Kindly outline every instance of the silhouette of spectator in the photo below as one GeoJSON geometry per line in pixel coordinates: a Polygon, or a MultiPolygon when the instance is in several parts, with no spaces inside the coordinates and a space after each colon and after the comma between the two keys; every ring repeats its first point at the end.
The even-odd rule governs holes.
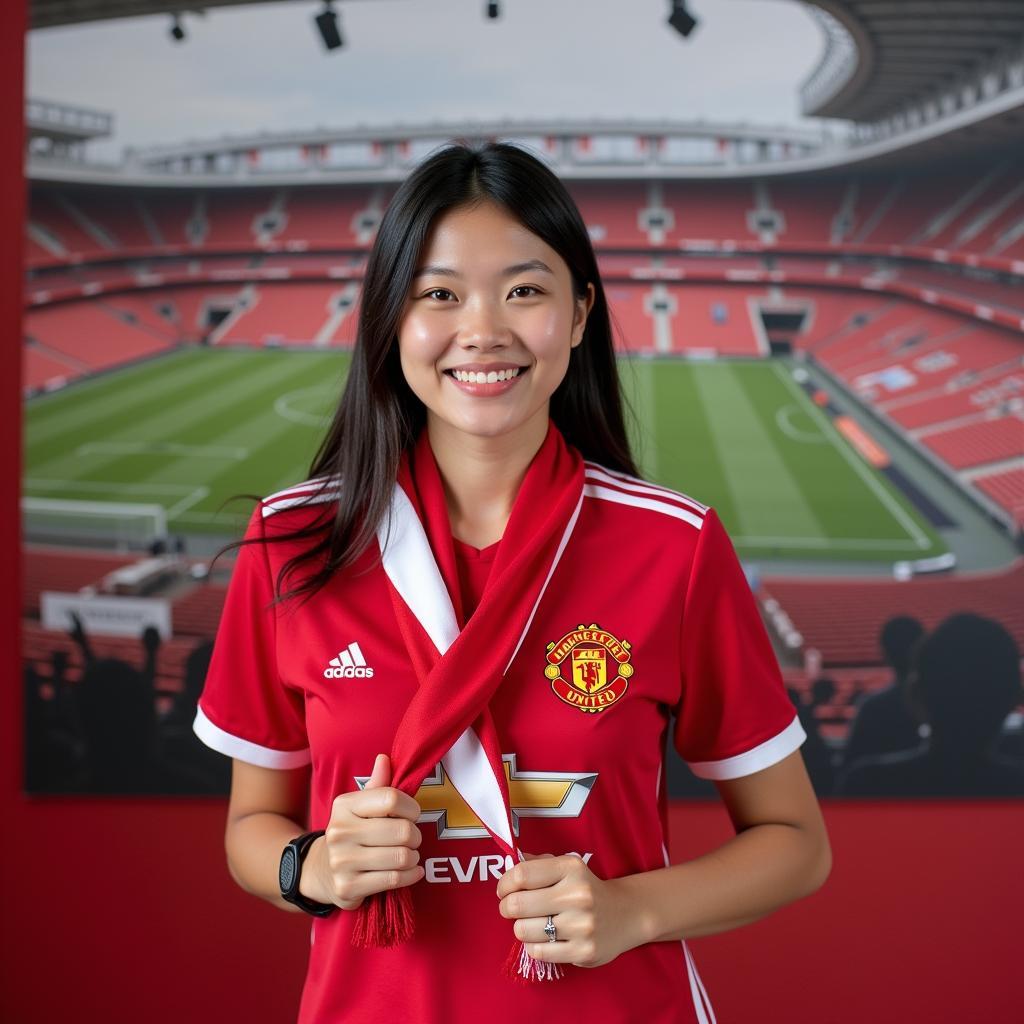
{"type": "Polygon", "coordinates": [[[830,794],[834,783],[834,769],[832,752],[821,735],[817,718],[814,713],[813,688],[811,704],[805,704],[801,694],[795,688],[788,688],[788,694],[797,712],[799,721],[807,735],[807,739],[800,749],[810,778],[816,793],[820,796],[830,794]]]}
{"type": "Polygon", "coordinates": [[[95,659],[89,640],[79,616],[74,611],[70,611],[69,616],[72,622],[72,628],[68,631],[71,638],[80,649],[84,665],[87,666],[92,663],[95,659]]]}
{"type": "Polygon", "coordinates": [[[49,728],[47,703],[41,693],[42,680],[32,662],[26,662],[23,673],[24,693],[24,787],[27,792],[36,792],[48,790],[52,781],[51,774],[53,770],[49,747],[49,728]]]}
{"type": "Polygon", "coordinates": [[[161,638],[158,630],[152,626],[147,626],[142,633],[141,640],[145,655],[143,671],[143,675],[147,684],[151,690],[155,690],[157,656],[161,643],[161,638]]]}
{"type": "Polygon", "coordinates": [[[159,790],[151,760],[154,736],[154,717],[152,692],[144,683],[141,673],[126,663],[112,658],[92,661],[86,668],[76,689],[76,698],[86,746],[86,771],[81,787],[87,791],[103,793],[152,792],[159,790]]]}
{"type": "Polygon", "coordinates": [[[71,686],[67,678],[67,671],[70,660],[68,652],[62,649],[54,649],[51,653],[51,675],[50,728],[56,742],[72,748],[80,747],[80,736],[81,732],[71,686]]]}
{"type": "Polygon", "coordinates": [[[1021,726],[1021,717],[1018,713],[1017,720],[1017,726],[1014,730],[1004,729],[997,744],[996,751],[1002,756],[1012,760],[1024,760],[1024,730],[1021,726]]]}
{"type": "Polygon", "coordinates": [[[154,682],[160,639],[158,631],[148,626],[141,638],[145,653],[142,672],[119,659],[95,657],[80,619],[72,613],[71,637],[82,651],[85,668],[75,691],[75,705],[84,748],[84,760],[79,777],[69,787],[85,792],[131,794],[200,792],[202,781],[186,769],[168,764],[158,755],[154,682]]]}
{"type": "Polygon", "coordinates": [[[969,613],[956,614],[945,621],[917,647],[916,670],[911,680],[912,694],[931,725],[931,734],[923,749],[860,759],[838,780],[837,793],[851,796],[1024,796],[1024,763],[1011,761],[993,752],[1005,718],[1021,699],[1020,653],[1010,633],[997,622],[969,613]]]}
{"type": "Polygon", "coordinates": [[[81,758],[82,748],[77,720],[65,675],[68,662],[67,652],[55,649],[51,654],[51,673],[48,680],[31,661],[25,663],[23,672],[24,692],[24,789],[26,793],[63,792],[74,781],[81,758]]]}
{"type": "Polygon", "coordinates": [[[884,661],[893,669],[894,680],[891,685],[862,699],[853,722],[843,757],[843,766],[847,767],[860,758],[913,749],[922,743],[920,715],[913,708],[908,685],[916,645],[920,643],[925,631],[920,621],[908,616],[899,616],[886,621],[880,633],[879,642],[884,661]]]}
{"type": "Polygon", "coordinates": [[[830,678],[822,677],[815,680],[811,687],[811,707],[814,709],[828,705],[834,700],[837,689],[836,683],[830,678]]]}
{"type": "Polygon", "coordinates": [[[190,652],[186,661],[183,688],[176,698],[174,707],[162,724],[161,749],[168,762],[185,768],[197,778],[197,787],[193,792],[226,794],[230,791],[231,771],[231,760],[200,741],[194,732],[192,726],[213,651],[213,640],[203,640],[190,652]]]}

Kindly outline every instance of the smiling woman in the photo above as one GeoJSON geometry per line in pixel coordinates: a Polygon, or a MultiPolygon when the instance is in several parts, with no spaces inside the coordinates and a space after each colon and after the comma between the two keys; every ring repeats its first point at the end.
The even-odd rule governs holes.
{"type": "Polygon", "coordinates": [[[399,351],[405,380],[425,408],[432,451],[449,486],[453,533],[460,539],[482,548],[500,539],[526,465],[505,479],[494,474],[491,452],[500,437],[502,459],[514,448],[529,458],[538,450],[548,429],[550,399],[566,376],[571,351],[581,343],[595,292],[590,281],[583,297],[576,296],[571,272],[560,254],[493,201],[480,201],[448,211],[437,220],[429,233],[398,332],[399,351]]]}
{"type": "Polygon", "coordinates": [[[386,210],[367,267],[357,340],[343,396],[307,480],[259,503],[238,558],[194,728],[203,741],[234,759],[226,844],[230,873],[243,888],[284,908],[313,914],[310,961],[298,1022],[404,1020],[469,1024],[483,1013],[498,1024],[546,1016],[669,1024],[706,1024],[714,1018],[686,938],[742,925],[818,888],[829,871],[829,842],[798,749],[804,738],[736,554],[714,510],[692,497],[638,478],[626,437],[607,306],[587,228],[564,187],[545,165],[514,145],[444,147],[414,170],[386,210]],[[738,832],[729,843],[692,862],[669,866],[663,748],[670,726],[672,741],[695,773],[715,782],[738,832]]]}
{"type": "Polygon", "coordinates": [[[486,200],[447,212],[434,224],[424,247],[424,264],[416,273],[399,332],[399,349],[405,378],[426,409],[433,442],[445,432],[447,443],[470,437],[522,432],[532,438],[535,451],[546,432],[550,397],[566,375],[571,349],[580,344],[594,295],[592,283],[583,297],[575,297],[570,269],[556,251],[497,204],[486,200]],[[510,266],[503,265],[510,255],[519,259],[510,266]],[[502,400],[480,402],[484,396],[502,400]]]}

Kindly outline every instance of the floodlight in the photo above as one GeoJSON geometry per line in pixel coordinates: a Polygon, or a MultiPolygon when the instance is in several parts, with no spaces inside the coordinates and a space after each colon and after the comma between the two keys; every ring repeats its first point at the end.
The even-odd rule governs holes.
{"type": "Polygon", "coordinates": [[[343,40],[340,32],[339,19],[331,4],[331,0],[326,0],[324,10],[314,19],[325,48],[329,50],[337,49],[343,46],[343,40]]]}
{"type": "Polygon", "coordinates": [[[691,16],[686,7],[684,0],[673,0],[671,13],[668,19],[668,24],[684,37],[689,36],[697,24],[696,19],[691,16]]]}

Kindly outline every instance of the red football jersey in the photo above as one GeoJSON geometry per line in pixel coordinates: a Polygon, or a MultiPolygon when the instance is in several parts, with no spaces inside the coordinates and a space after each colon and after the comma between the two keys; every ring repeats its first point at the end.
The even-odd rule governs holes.
{"type": "MultiPolygon", "coordinates": [[[[490,706],[502,747],[519,846],[530,853],[579,854],[598,877],[610,878],[662,868],[669,863],[663,753],[671,713],[675,713],[674,746],[698,776],[726,780],[759,771],[790,755],[805,740],[740,563],[715,511],[687,496],[587,462],[582,508],[521,646],[490,706]]],[[[686,942],[646,943],[595,969],[564,966],[565,978],[521,984],[502,977],[501,967],[515,939],[512,922],[498,913],[497,880],[511,866],[439,764],[417,790],[425,877],[412,887],[417,929],[410,942],[395,948],[360,949],[349,944],[355,914],[343,911],[311,921],[311,953],[299,1014],[299,1024],[376,1024],[380,1019],[473,1024],[481,1018],[500,1024],[553,1017],[653,1024],[714,1024],[713,1012],[686,942]]],[[[304,604],[288,601],[269,609],[278,570],[299,548],[284,542],[244,546],[239,553],[194,727],[201,740],[229,756],[271,768],[312,767],[310,829],[327,827],[333,797],[366,784],[377,753],[386,752],[417,684],[397,624],[376,546],[304,604]]],[[[311,482],[268,497],[253,514],[247,537],[271,537],[311,521],[324,507],[298,505],[316,488],[311,482]]],[[[474,568],[463,565],[465,592],[479,594],[474,568]]]]}

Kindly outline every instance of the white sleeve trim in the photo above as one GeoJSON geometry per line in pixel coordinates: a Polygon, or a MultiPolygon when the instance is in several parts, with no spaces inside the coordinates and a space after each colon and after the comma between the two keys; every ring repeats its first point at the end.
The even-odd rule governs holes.
{"type": "Polygon", "coordinates": [[[687,762],[689,768],[698,777],[711,780],[727,780],[751,774],[764,769],[778,762],[799,748],[807,737],[798,717],[794,716],[793,720],[788,727],[775,736],[748,751],[722,760],[698,762],[687,762]]]}
{"type": "Polygon", "coordinates": [[[311,752],[309,748],[291,751],[284,751],[268,748],[228,733],[210,721],[199,706],[193,724],[193,730],[200,740],[213,749],[228,756],[266,768],[287,769],[301,767],[311,763],[311,752]]]}

